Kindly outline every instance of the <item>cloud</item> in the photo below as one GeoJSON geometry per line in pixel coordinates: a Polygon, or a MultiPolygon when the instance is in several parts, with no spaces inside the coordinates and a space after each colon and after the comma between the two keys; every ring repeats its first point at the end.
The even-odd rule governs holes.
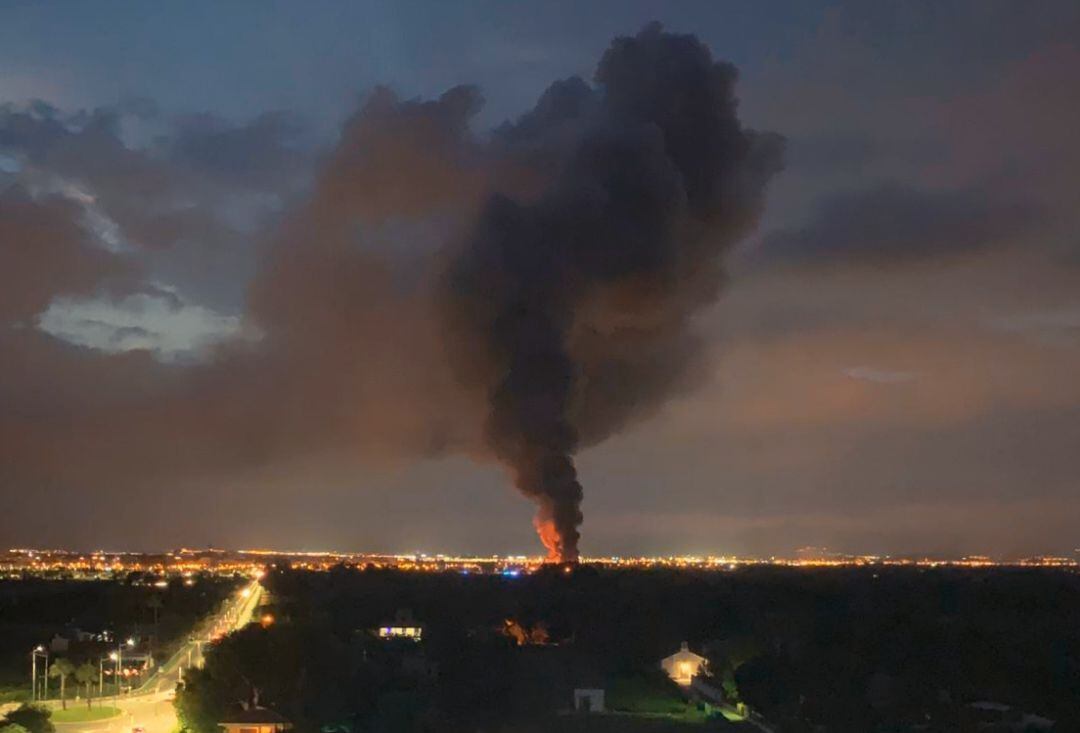
{"type": "Polygon", "coordinates": [[[240,124],[212,115],[168,116],[146,99],[129,99],[113,105],[69,112],[41,102],[0,107],[0,153],[19,164],[7,178],[37,195],[56,193],[78,201],[92,230],[110,249],[140,252],[139,259],[157,269],[155,276],[173,281],[195,297],[212,301],[216,306],[238,307],[255,258],[256,234],[309,186],[318,151],[299,121],[284,113],[267,113],[240,124]]]}
{"type": "Polygon", "coordinates": [[[53,196],[36,201],[20,188],[10,188],[0,193],[0,308],[0,327],[8,327],[14,322],[23,321],[41,312],[56,295],[88,295],[108,281],[118,281],[131,275],[133,268],[130,262],[95,245],[93,238],[83,225],[80,209],[69,201],[53,196]]]}
{"type": "Polygon", "coordinates": [[[1012,242],[1033,224],[1035,213],[1031,206],[1014,202],[1001,202],[990,194],[974,191],[930,191],[899,184],[886,184],[870,189],[829,196],[821,203],[811,221],[802,228],[775,232],[764,238],[759,255],[764,258],[818,265],[835,263],[879,265],[953,256],[1012,242]]]}
{"type": "Polygon", "coordinates": [[[45,332],[74,344],[111,352],[147,350],[164,360],[189,359],[205,357],[209,347],[217,343],[237,338],[241,335],[241,321],[238,316],[219,314],[210,309],[184,301],[173,292],[164,293],[164,297],[146,292],[136,292],[117,299],[105,297],[93,299],[63,297],[55,299],[38,318],[38,327],[45,332]]]}
{"type": "Polygon", "coordinates": [[[246,123],[237,124],[209,113],[179,117],[172,122],[172,133],[158,139],[158,144],[170,161],[190,167],[200,172],[257,190],[278,191],[303,181],[303,176],[287,175],[289,171],[301,171],[310,164],[310,142],[305,138],[306,129],[296,115],[282,111],[262,113],[246,123]]]}

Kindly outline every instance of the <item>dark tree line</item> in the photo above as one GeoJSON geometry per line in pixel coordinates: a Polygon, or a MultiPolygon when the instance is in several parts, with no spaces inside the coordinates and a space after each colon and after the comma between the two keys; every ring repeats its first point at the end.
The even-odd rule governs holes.
{"type": "Polygon", "coordinates": [[[39,644],[47,644],[54,634],[67,635],[69,626],[93,633],[109,630],[114,633],[114,643],[73,643],[65,655],[76,667],[84,662],[94,663],[115,646],[115,640],[129,636],[154,637],[156,654],[165,654],[186,638],[194,624],[217,607],[238,584],[238,580],[209,576],[198,577],[190,587],[179,578],[171,580],[165,588],[154,587],[141,573],[131,573],[115,580],[32,579],[0,580],[0,691],[5,686],[17,693],[29,692],[28,671],[30,649],[39,644]]]}
{"type": "Polygon", "coordinates": [[[276,622],[267,628],[251,627],[220,642],[209,654],[206,669],[190,673],[177,701],[184,723],[196,733],[214,733],[217,720],[254,697],[292,719],[302,733],[331,724],[356,732],[522,730],[568,706],[573,687],[604,687],[615,698],[619,690],[644,690],[639,698],[676,696],[656,680],[658,663],[684,640],[707,653],[714,682],[732,701],[749,703],[783,733],[816,730],[835,731],[976,730],[980,720],[968,703],[987,699],[1060,720],[1058,730],[1070,730],[1080,706],[1080,579],[1070,573],[1037,570],[809,569],[746,568],[731,572],[604,570],[583,566],[566,575],[558,568],[519,578],[451,573],[427,574],[341,567],[327,573],[280,570],[267,576],[276,622]],[[370,633],[407,607],[425,627],[423,643],[381,641],[370,633]],[[541,623],[548,633],[546,643],[521,645],[503,632],[508,620],[525,629],[541,623]]]}

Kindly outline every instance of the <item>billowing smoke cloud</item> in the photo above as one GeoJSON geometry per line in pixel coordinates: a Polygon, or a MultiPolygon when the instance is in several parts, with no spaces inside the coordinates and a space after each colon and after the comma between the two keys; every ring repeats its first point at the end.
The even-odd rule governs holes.
{"type": "MultiPolygon", "coordinates": [[[[78,488],[117,493],[222,478],[270,465],[316,461],[350,469],[358,461],[461,453],[505,464],[518,488],[538,504],[536,526],[553,559],[577,559],[582,495],[573,456],[653,412],[677,391],[691,388],[706,370],[691,319],[717,297],[723,280],[722,254],[756,224],[767,182],[780,166],[781,140],[744,129],[736,116],[735,68],[719,62],[692,36],[667,34],[656,24],[634,37],[617,39],[600,61],[593,85],[577,77],[553,83],[531,112],[483,137],[470,128],[484,100],[474,87],[455,87],[433,101],[401,100],[386,88],[373,91],[318,166],[300,165],[299,180],[282,180],[299,156],[290,118],[266,116],[239,128],[208,118],[183,119],[149,148],[132,149],[121,134],[130,113],[104,111],[80,126],[50,110],[0,113],[0,151],[20,163],[10,176],[37,191],[34,201],[0,200],[0,258],[41,288],[0,299],[0,317],[26,325],[66,297],[66,323],[79,327],[78,296],[89,296],[125,277],[116,297],[152,289],[158,261],[206,263],[208,242],[256,254],[237,339],[167,362],[133,346],[109,350],[73,346],[91,342],[29,327],[0,331],[0,489],[22,497],[27,486],[42,486],[56,504],[78,488]],[[281,200],[282,205],[257,226],[228,218],[245,201],[281,200]],[[49,206],[64,215],[24,240],[22,218],[48,216],[49,206]],[[45,280],[34,273],[56,258],[73,264],[45,280]],[[111,224],[108,230],[85,220],[89,210],[111,224]]],[[[140,111],[142,122],[167,125],[150,110],[140,111]]],[[[121,333],[118,344],[155,342],[121,333]]]]}
{"type": "Polygon", "coordinates": [[[596,92],[577,79],[555,84],[534,113],[503,134],[510,140],[537,138],[554,125],[564,128],[580,113],[580,134],[555,136],[568,144],[553,180],[537,200],[524,202],[498,193],[491,197],[446,276],[452,349],[462,374],[482,391],[488,405],[484,436],[493,453],[510,468],[516,486],[539,505],[535,525],[553,560],[577,560],[582,493],[572,457],[585,442],[602,441],[630,417],[648,410],[689,377],[697,351],[689,325],[692,314],[715,299],[723,276],[719,256],[757,221],[767,180],[780,168],[780,140],[743,129],[736,115],[734,67],[714,61],[708,49],[691,36],[669,34],[652,24],[634,38],[618,38],[599,63],[596,92]]]}

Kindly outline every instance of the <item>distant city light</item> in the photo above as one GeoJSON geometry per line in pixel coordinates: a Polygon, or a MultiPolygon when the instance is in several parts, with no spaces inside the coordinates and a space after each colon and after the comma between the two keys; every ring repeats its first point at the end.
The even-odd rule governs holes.
{"type": "MultiPolygon", "coordinates": [[[[324,571],[343,566],[360,571],[367,569],[391,569],[401,572],[454,572],[464,576],[493,575],[517,579],[545,568],[545,557],[513,555],[437,555],[321,552],[292,553],[272,550],[207,551],[183,550],[160,554],[109,552],[80,553],[63,550],[12,549],[0,554],[0,577],[52,577],[58,574],[84,579],[115,579],[118,573],[147,573],[158,579],[145,585],[162,587],[174,578],[183,578],[185,585],[195,584],[195,577],[249,580],[238,594],[238,598],[252,598],[258,588],[256,580],[286,561],[295,570],[324,571]]],[[[854,567],[873,568],[898,567],[943,568],[1036,567],[1080,571],[1080,558],[1044,555],[1004,560],[983,555],[971,555],[955,558],[917,556],[901,557],[869,553],[857,555],[832,552],[823,547],[800,548],[792,557],[740,557],[732,555],[699,555],[583,557],[579,564],[612,569],[637,569],[660,568],[729,572],[748,567],[763,566],[798,568],[854,567]]],[[[562,572],[571,575],[574,566],[566,566],[562,572]]]]}

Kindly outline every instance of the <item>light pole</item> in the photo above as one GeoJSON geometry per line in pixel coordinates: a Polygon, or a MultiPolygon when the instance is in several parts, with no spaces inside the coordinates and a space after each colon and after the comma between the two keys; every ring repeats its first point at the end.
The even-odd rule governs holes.
{"type": "MultiPolygon", "coordinates": [[[[119,693],[119,688],[120,648],[118,645],[118,651],[110,652],[108,656],[109,660],[114,663],[117,689],[117,696],[119,693]]],[[[99,703],[104,698],[103,673],[105,658],[99,658],[99,703]]]]}
{"type": "MultiPolygon", "coordinates": [[[[114,655],[110,653],[110,658],[114,658],[116,662],[116,677],[117,691],[116,695],[117,701],[119,701],[121,681],[122,659],[122,645],[118,645],[118,650],[114,657],[114,655]]],[[[135,645],[135,640],[129,637],[126,641],[126,646],[132,649],[135,645]]]]}
{"type": "Polygon", "coordinates": [[[32,685],[32,701],[38,700],[37,693],[38,689],[36,668],[37,668],[36,660],[40,655],[43,659],[43,686],[41,699],[45,699],[47,696],[48,653],[42,645],[37,645],[32,651],[32,673],[31,677],[32,685]]]}
{"type": "Polygon", "coordinates": [[[120,647],[118,647],[118,652],[110,652],[109,659],[115,663],[114,676],[114,680],[116,688],[116,697],[118,700],[119,694],[119,688],[120,680],[119,682],[120,664],[120,655],[119,651],[120,647]]]}

